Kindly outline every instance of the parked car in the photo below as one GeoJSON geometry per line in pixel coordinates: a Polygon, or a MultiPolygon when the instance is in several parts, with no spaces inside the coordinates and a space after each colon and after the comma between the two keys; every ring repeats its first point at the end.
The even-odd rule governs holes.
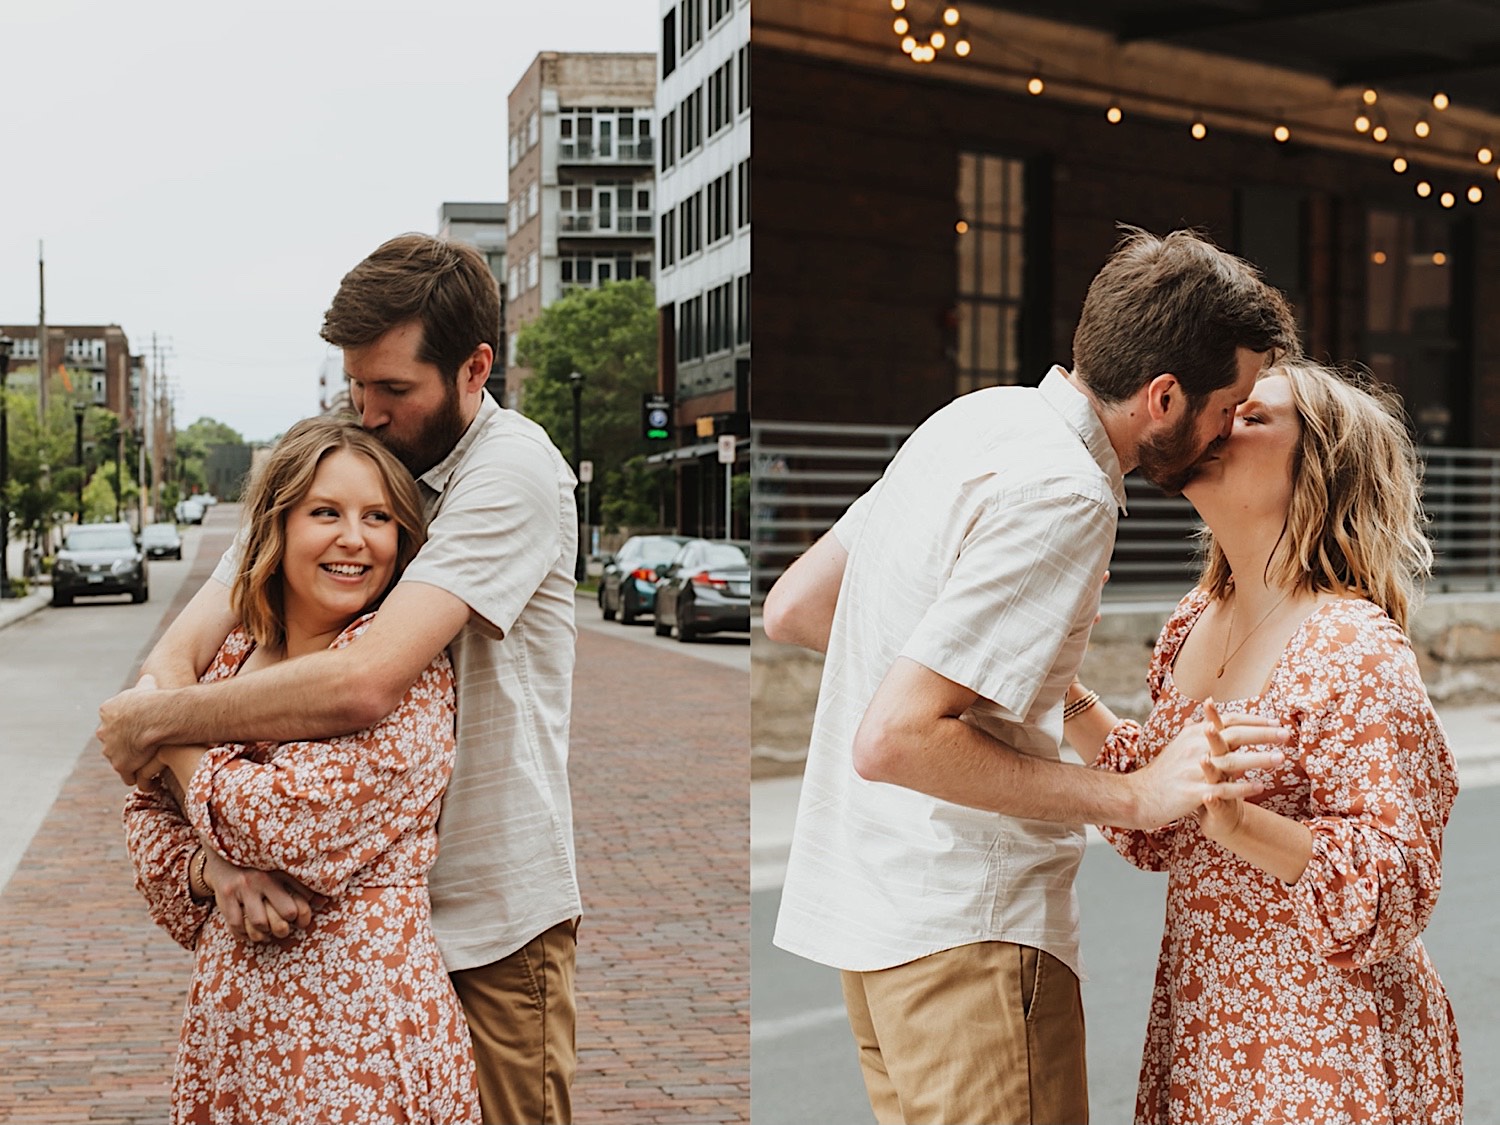
{"type": "Polygon", "coordinates": [[[182,556],[182,541],[175,523],[151,523],[142,528],[139,543],[148,558],[171,558],[180,560],[182,556]]]}
{"type": "Polygon", "coordinates": [[[54,558],[52,574],[52,605],[69,606],[76,596],[129,593],[134,603],[145,602],[149,596],[148,573],[145,557],[127,523],[77,524],[66,529],[63,547],[54,558]]]}
{"type": "Polygon", "coordinates": [[[702,634],[722,631],[749,632],[751,574],[748,541],[695,539],[684,544],[663,570],[656,591],[654,628],[657,635],[666,636],[675,629],[679,642],[691,642],[702,634]]]}
{"type": "Polygon", "coordinates": [[[203,519],[206,508],[202,502],[195,498],[187,498],[178,502],[175,511],[176,518],[180,523],[195,524],[201,524],[203,519]]]}
{"type": "Polygon", "coordinates": [[[600,577],[598,599],[603,618],[609,621],[617,617],[622,624],[632,624],[640,615],[653,613],[658,569],[666,564],[687,540],[685,536],[653,534],[633,536],[626,540],[617,553],[607,558],[600,577]]]}

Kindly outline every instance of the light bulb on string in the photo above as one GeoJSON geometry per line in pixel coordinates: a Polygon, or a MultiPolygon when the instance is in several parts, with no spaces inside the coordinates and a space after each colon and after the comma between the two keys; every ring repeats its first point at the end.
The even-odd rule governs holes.
{"type": "Polygon", "coordinates": [[[1387,127],[1383,125],[1376,125],[1371,132],[1372,139],[1378,143],[1383,143],[1387,140],[1389,135],[1387,127]]]}
{"type": "Polygon", "coordinates": [[[1422,198],[1426,198],[1430,196],[1432,192],[1431,184],[1425,180],[1420,180],[1415,186],[1415,190],[1417,195],[1422,198]]]}
{"type": "Polygon", "coordinates": [[[1424,119],[1420,119],[1414,123],[1414,132],[1417,137],[1422,138],[1426,138],[1430,133],[1430,124],[1424,119]]]}
{"type": "Polygon", "coordinates": [[[970,230],[969,225],[965,220],[959,219],[955,225],[956,232],[961,235],[966,233],[970,230]]]}
{"type": "Polygon", "coordinates": [[[946,36],[940,31],[933,31],[929,37],[929,41],[932,47],[936,50],[940,50],[946,45],[946,36]]]}
{"type": "Polygon", "coordinates": [[[1039,75],[1034,73],[1029,79],[1027,83],[1027,90],[1032,96],[1039,96],[1045,91],[1045,83],[1039,75]]]}
{"type": "Polygon", "coordinates": [[[891,7],[894,11],[899,12],[904,11],[906,7],[906,0],[891,0],[891,7]]]}
{"type": "Polygon", "coordinates": [[[906,35],[910,28],[909,21],[904,17],[899,17],[893,21],[893,31],[898,35],[906,35]]]}
{"type": "Polygon", "coordinates": [[[1363,134],[1368,132],[1371,127],[1371,121],[1368,115],[1364,113],[1360,113],[1354,120],[1354,127],[1357,132],[1363,134]]]}
{"type": "Polygon", "coordinates": [[[901,46],[904,53],[914,56],[914,52],[917,45],[915,38],[910,35],[906,35],[901,42],[901,46]]]}
{"type": "Polygon", "coordinates": [[[1483,201],[1483,190],[1477,185],[1472,185],[1467,189],[1466,198],[1472,204],[1477,204],[1483,201]]]}
{"type": "Polygon", "coordinates": [[[1200,119],[1195,119],[1191,126],[1191,134],[1194,139],[1200,141],[1205,139],[1208,130],[1206,124],[1200,119]]]}
{"type": "Polygon", "coordinates": [[[960,14],[957,8],[950,6],[943,11],[943,22],[950,27],[957,25],[960,19],[960,14]]]}
{"type": "Polygon", "coordinates": [[[1445,191],[1441,195],[1439,199],[1440,204],[1445,208],[1452,208],[1456,202],[1456,198],[1452,192],[1445,191]]]}
{"type": "Polygon", "coordinates": [[[1432,97],[1432,105],[1439,111],[1444,111],[1450,106],[1450,100],[1447,94],[1441,91],[1436,91],[1432,97]]]}
{"type": "Polygon", "coordinates": [[[1398,174],[1404,174],[1408,169],[1408,160],[1403,156],[1396,156],[1392,162],[1392,168],[1398,174]]]}
{"type": "Polygon", "coordinates": [[[1371,259],[1374,264],[1379,265],[1385,264],[1387,260],[1387,256],[1384,251],[1378,250],[1371,255],[1371,259]]]}
{"type": "Polygon", "coordinates": [[[1378,97],[1377,91],[1372,88],[1366,88],[1363,92],[1362,97],[1363,103],[1368,106],[1372,106],[1376,104],[1378,97]]]}
{"type": "Polygon", "coordinates": [[[1110,124],[1119,124],[1123,117],[1123,111],[1117,102],[1112,100],[1106,111],[1106,117],[1110,124]]]}
{"type": "Polygon", "coordinates": [[[1476,153],[1476,158],[1480,164],[1488,164],[1492,162],[1494,155],[1492,149],[1486,145],[1480,147],[1476,153]]]}
{"type": "Polygon", "coordinates": [[[954,48],[955,54],[961,57],[966,57],[970,52],[971,46],[968,40],[964,39],[960,39],[955,42],[954,48]]]}
{"type": "Polygon", "coordinates": [[[1432,263],[1437,266],[1442,266],[1446,264],[1448,259],[1446,253],[1438,251],[1432,254],[1431,259],[1432,263]]]}
{"type": "Polygon", "coordinates": [[[1277,124],[1273,132],[1274,139],[1278,142],[1285,144],[1290,140],[1291,133],[1288,127],[1284,124],[1277,124]]]}

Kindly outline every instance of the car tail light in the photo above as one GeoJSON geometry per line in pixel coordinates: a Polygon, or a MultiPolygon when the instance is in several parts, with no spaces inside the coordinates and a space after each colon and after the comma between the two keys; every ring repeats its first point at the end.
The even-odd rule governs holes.
{"type": "Polygon", "coordinates": [[[729,584],[727,580],[711,575],[707,570],[692,577],[691,581],[693,585],[721,590],[727,590],[729,584]]]}
{"type": "Polygon", "coordinates": [[[642,567],[635,569],[630,576],[635,579],[647,582],[653,582],[657,581],[658,576],[655,570],[649,567],[642,567]]]}

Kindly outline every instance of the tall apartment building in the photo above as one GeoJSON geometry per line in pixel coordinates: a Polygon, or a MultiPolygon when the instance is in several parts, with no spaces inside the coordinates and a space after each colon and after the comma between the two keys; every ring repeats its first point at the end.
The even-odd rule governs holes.
{"type": "Polygon", "coordinates": [[[501,295],[501,318],[495,363],[486,388],[497,401],[504,404],[506,359],[508,352],[506,322],[506,286],[507,208],[505,202],[443,202],[439,210],[438,237],[467,243],[476,247],[485,258],[499,286],[501,295]]]}
{"type": "MultiPolygon", "coordinates": [[[[47,325],[47,355],[42,365],[50,375],[63,366],[74,383],[72,401],[101,405],[122,416],[127,429],[134,428],[138,414],[143,362],[141,357],[131,355],[129,341],[124,331],[117,325],[87,326],[47,325]]],[[[11,336],[15,342],[11,363],[10,387],[35,387],[39,353],[37,325],[0,326],[0,334],[11,336]]]]}
{"type": "Polygon", "coordinates": [[[750,0],[660,0],[661,42],[659,65],[658,278],[656,288],[660,328],[659,362],[661,391],[674,403],[674,449],[655,455],[654,462],[670,465],[677,476],[677,528],[706,535],[723,535],[725,496],[718,438],[729,433],[737,437],[736,461],[748,463],[750,351],[750,0]]]}
{"type": "Polygon", "coordinates": [[[520,409],[522,385],[531,372],[515,366],[514,341],[519,330],[570,288],[653,275],[655,158],[654,131],[655,57],[651,54],[542,52],[535,59],[508,97],[509,193],[505,285],[508,341],[504,405],[520,409]]]}

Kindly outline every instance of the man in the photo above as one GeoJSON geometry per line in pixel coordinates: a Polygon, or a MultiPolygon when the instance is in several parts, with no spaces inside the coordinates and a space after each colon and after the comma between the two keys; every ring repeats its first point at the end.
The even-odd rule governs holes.
{"type": "MultiPolygon", "coordinates": [[[[579,902],[566,765],[575,638],[573,568],[578,544],[573,474],[540,426],[495,404],[484,391],[498,344],[500,313],[497,285],[477,251],[415,233],[386,242],[345,277],[324,319],[323,337],[343,349],[351,396],[365,426],[395,452],[420,483],[430,535],[364,636],[344,649],[305,656],[256,674],[206,686],[195,682],[236,621],[228,598],[238,552],[233,547],[142,666],[162,690],[132,689],[103,704],[99,734],[107,758],[129,784],[161,745],[326,737],[366,728],[389,713],[439,650],[449,648],[458,687],[457,760],[439,827],[440,854],[430,878],[434,928],[472,1031],[485,1121],[510,1125],[571,1120],[570,1085],[576,1065],[573,979],[579,902]]],[[[226,920],[254,939],[288,932],[285,920],[310,918],[308,895],[275,873],[241,872],[216,856],[208,871],[226,920]]]]}
{"type": "MultiPolygon", "coordinates": [[[[1234,414],[1270,357],[1296,348],[1295,326],[1284,300],[1246,264],[1186,231],[1159,238],[1131,229],[1091,285],[1074,339],[1074,370],[1052,369],[1038,389],[996,388],[963,396],[928,419],[909,438],[884,475],[770,590],[763,611],[767,636],[827,653],[775,941],[789,951],[841,969],[846,1003],[875,1117],[884,1122],[1082,1122],[1088,1115],[1074,876],[1083,853],[1082,821],[1154,828],[1193,811],[1211,792],[1200,762],[1211,749],[1205,725],[1190,727],[1154,765],[1131,776],[1096,772],[1060,761],[1061,701],[1082,659],[1125,495],[1122,474],[1136,467],[1167,488],[1179,488],[1197,460],[1229,433],[1234,414]]],[[[1276,761],[1276,754],[1237,749],[1285,738],[1266,723],[1231,718],[1223,733],[1237,772],[1276,761]]],[[[1226,781],[1219,795],[1254,794],[1251,783],[1226,781]]]]}

